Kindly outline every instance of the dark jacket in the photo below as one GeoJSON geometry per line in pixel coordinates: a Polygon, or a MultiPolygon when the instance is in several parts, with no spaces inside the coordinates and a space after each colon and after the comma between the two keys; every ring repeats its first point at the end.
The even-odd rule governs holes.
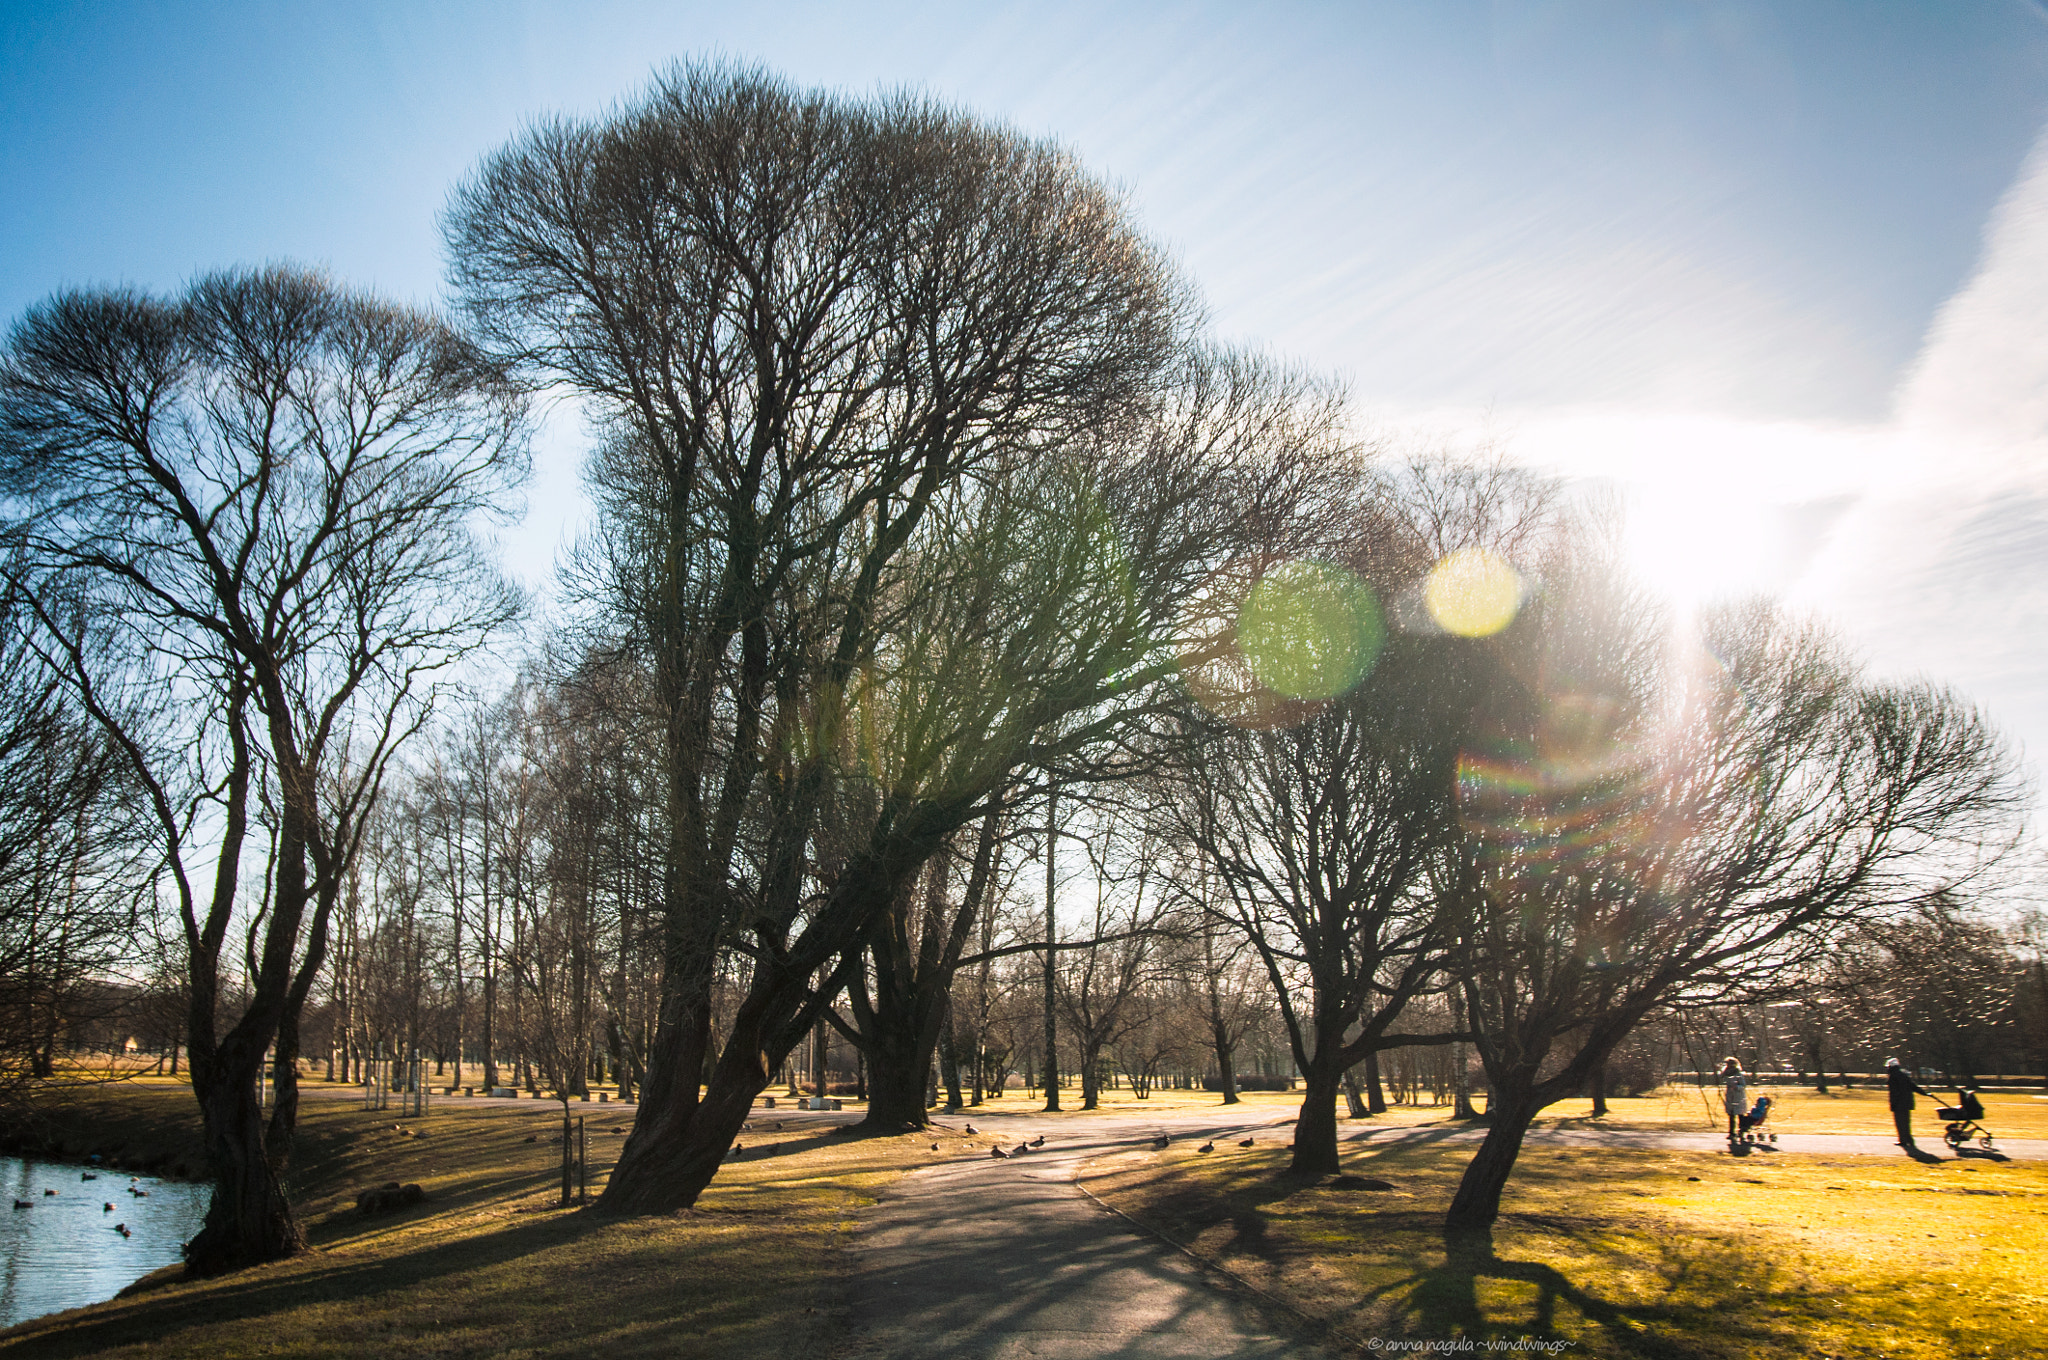
{"type": "Polygon", "coordinates": [[[1917,1086],[1903,1066],[1887,1067],[1888,1095],[1890,1108],[1894,1111],[1909,1111],[1914,1109],[1914,1092],[1933,1098],[1931,1093],[1917,1086]]]}

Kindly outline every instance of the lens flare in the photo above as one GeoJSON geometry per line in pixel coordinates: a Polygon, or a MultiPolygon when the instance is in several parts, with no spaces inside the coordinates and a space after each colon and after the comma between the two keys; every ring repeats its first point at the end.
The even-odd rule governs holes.
{"type": "Polygon", "coordinates": [[[1522,580],[1513,567],[1498,554],[1483,548],[1466,548],[1448,554],[1430,571],[1424,586],[1425,603],[1434,622],[1447,632],[1466,637],[1484,637],[1500,632],[1513,621],[1522,600],[1522,580]]]}
{"type": "Polygon", "coordinates": [[[1369,588],[1351,572],[1331,563],[1291,560],[1264,573],[1252,587],[1238,613],[1235,635],[1238,647],[1259,683],[1294,700],[1331,698],[1354,687],[1375,662],[1385,641],[1385,628],[1378,602],[1369,588]]]}
{"type": "Polygon", "coordinates": [[[1652,811],[1644,802],[1646,758],[1621,726],[1622,705],[1598,692],[1564,689],[1545,695],[1536,723],[1518,733],[1506,731],[1468,747],[1459,757],[1456,788],[1462,821],[1491,868],[1513,878],[1559,870],[1575,870],[1642,845],[1652,811]]]}

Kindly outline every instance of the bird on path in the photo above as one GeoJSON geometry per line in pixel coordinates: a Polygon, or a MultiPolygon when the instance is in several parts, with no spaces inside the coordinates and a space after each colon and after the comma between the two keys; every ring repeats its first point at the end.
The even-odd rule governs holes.
{"type": "Polygon", "coordinates": [[[1030,1142],[1029,1146],[1035,1148],[1042,1147],[1046,1140],[1044,1135],[1041,1135],[1030,1142]]]}
{"type": "Polygon", "coordinates": [[[1214,1150],[1214,1142],[1206,1142],[1196,1150],[1200,1153],[1208,1153],[1214,1150]]]}
{"type": "Polygon", "coordinates": [[[45,1189],[42,1194],[46,1197],[54,1197],[57,1195],[57,1191],[53,1189],[45,1189]]]}
{"type": "MultiPolygon", "coordinates": [[[[991,1157],[997,1159],[1006,1159],[1009,1155],[1000,1146],[991,1147],[991,1157]]],[[[18,1202],[18,1207],[27,1207],[26,1204],[18,1202]]]]}
{"type": "Polygon", "coordinates": [[[1020,1143],[1012,1152],[1010,1156],[1021,1156],[1026,1154],[1030,1151],[1029,1144],[1020,1143]]]}
{"type": "Polygon", "coordinates": [[[133,1236],[125,1224],[117,1224],[114,1229],[125,1238],[133,1236]]]}
{"type": "Polygon", "coordinates": [[[739,1159],[743,1151],[743,1144],[735,1143],[728,1154],[728,1159],[739,1159]]]}
{"type": "Polygon", "coordinates": [[[1237,1144],[1242,1148],[1249,1148],[1254,1146],[1255,1142],[1254,1138],[1248,1137],[1237,1144]]]}
{"type": "Polygon", "coordinates": [[[1158,1149],[1166,1149],[1170,1144],[1170,1139],[1166,1134],[1162,1134],[1154,1141],[1153,1146],[1158,1149]]]}
{"type": "Polygon", "coordinates": [[[972,1136],[978,1132],[976,1128],[970,1122],[964,1126],[965,1133],[972,1136]]]}
{"type": "Polygon", "coordinates": [[[18,1210],[32,1207],[30,1201],[18,1199],[13,1200],[13,1207],[18,1210]]]}
{"type": "Polygon", "coordinates": [[[103,1204],[103,1212],[110,1212],[114,1206],[110,1201],[103,1204]]]}
{"type": "Polygon", "coordinates": [[[93,1181],[97,1178],[95,1173],[90,1172],[86,1172],[81,1174],[81,1181],[93,1181]]]}
{"type": "Polygon", "coordinates": [[[938,1152],[940,1149],[940,1144],[937,1142],[933,1142],[930,1146],[932,1152],[938,1152]]]}

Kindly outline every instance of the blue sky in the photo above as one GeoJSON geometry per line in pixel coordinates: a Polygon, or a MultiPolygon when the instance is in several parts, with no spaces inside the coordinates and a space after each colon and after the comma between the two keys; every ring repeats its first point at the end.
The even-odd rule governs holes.
{"type": "MultiPolygon", "coordinates": [[[[217,265],[291,257],[415,301],[439,296],[437,213],[452,182],[532,115],[599,112],[672,56],[754,58],[800,82],[858,89],[913,84],[1063,144],[1119,185],[1206,293],[1217,331],[1348,378],[1360,410],[1397,439],[1503,442],[1510,456],[1621,487],[1639,507],[1647,563],[1681,591],[1765,584],[1835,618],[1880,671],[1954,680],[2040,754],[2048,749],[2048,685],[2037,640],[2048,631],[2048,298],[2048,163],[2035,153],[2048,113],[2048,21],[2038,5],[1838,3],[890,6],[541,4],[0,4],[0,312],[9,317],[58,286],[117,281],[161,289],[217,265]]],[[[551,430],[516,559],[536,573],[576,520],[576,429],[551,430]]]]}

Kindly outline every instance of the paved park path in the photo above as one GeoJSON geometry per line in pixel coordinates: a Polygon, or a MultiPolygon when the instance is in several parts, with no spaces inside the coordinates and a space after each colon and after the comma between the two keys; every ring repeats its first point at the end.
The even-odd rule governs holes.
{"type": "Polygon", "coordinates": [[[863,1224],[852,1294],[855,1301],[852,1355],[957,1357],[961,1360],[1082,1360],[1087,1357],[1151,1360],[1320,1355],[1321,1351],[1296,1334],[1287,1317],[1259,1307],[1257,1299],[1086,1197],[1072,1182],[1077,1162],[1110,1145],[1092,1136],[1088,1143],[1043,1150],[1006,1161],[978,1158],[914,1172],[891,1185],[863,1224]]]}

